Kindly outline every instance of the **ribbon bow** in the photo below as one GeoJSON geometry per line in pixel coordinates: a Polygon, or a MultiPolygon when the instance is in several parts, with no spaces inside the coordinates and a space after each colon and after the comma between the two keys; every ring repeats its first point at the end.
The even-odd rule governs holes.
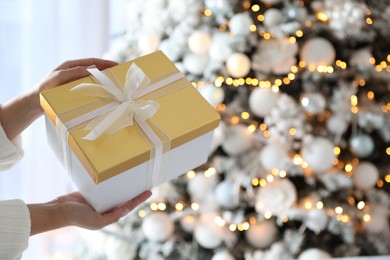
{"type": "Polygon", "coordinates": [[[98,116],[89,123],[84,129],[91,131],[82,139],[90,140],[94,140],[104,133],[109,133],[111,134],[127,126],[135,124],[133,118],[136,118],[138,122],[143,122],[152,117],[160,106],[158,102],[154,100],[143,100],[138,98],[154,90],[151,88],[148,92],[145,88],[149,86],[150,80],[140,68],[134,63],[128,68],[124,87],[122,89],[115,85],[113,81],[106,75],[96,68],[87,69],[101,84],[86,83],[82,83],[72,88],[71,91],[82,91],[98,97],[111,99],[115,102],[111,110],[103,114],[98,116]]]}

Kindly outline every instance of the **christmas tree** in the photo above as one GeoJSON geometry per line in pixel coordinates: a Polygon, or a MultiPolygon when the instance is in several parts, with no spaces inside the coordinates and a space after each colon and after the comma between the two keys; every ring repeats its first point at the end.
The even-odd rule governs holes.
{"type": "Polygon", "coordinates": [[[143,1],[129,0],[127,4],[128,30],[116,39],[107,57],[121,62],[161,49],[192,82],[202,95],[222,115],[222,122],[215,132],[208,163],[154,189],[154,195],[150,200],[121,221],[86,239],[86,246],[79,254],[86,259],[208,259],[219,260],[242,259],[248,260],[297,258],[302,259],[318,259],[330,257],[381,255],[390,254],[390,232],[389,228],[390,204],[390,51],[390,1],[336,0],[264,0],[260,1],[216,0],[147,0],[143,1]]]}

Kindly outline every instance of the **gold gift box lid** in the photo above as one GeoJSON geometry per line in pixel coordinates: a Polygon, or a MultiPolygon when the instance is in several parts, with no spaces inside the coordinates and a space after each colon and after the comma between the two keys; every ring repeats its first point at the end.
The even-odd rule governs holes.
{"type": "MultiPolygon", "coordinates": [[[[150,156],[150,148],[143,138],[137,127],[133,125],[121,129],[113,134],[105,134],[92,141],[82,139],[89,132],[81,127],[70,129],[68,139],[69,146],[85,168],[95,183],[99,183],[149,160],[150,156]]],[[[220,121],[220,116],[214,109],[199,93],[187,79],[184,78],[171,84],[182,84],[186,86],[155,99],[160,104],[160,108],[151,119],[171,140],[171,150],[216,128],[220,121]]],[[[89,110],[97,108],[93,106],[89,107],[83,105],[99,100],[96,105],[108,104],[112,100],[104,100],[79,91],[69,91],[75,86],[81,83],[96,83],[91,76],[83,78],[43,92],[40,94],[41,107],[55,126],[57,116],[66,121],[81,115],[89,110]]],[[[141,68],[150,79],[154,79],[172,72],[179,72],[175,66],[160,50],[151,54],[109,68],[110,72],[106,75],[115,74],[123,87],[128,68],[134,62],[141,68]]],[[[169,89],[170,85],[165,86],[169,89]]]]}

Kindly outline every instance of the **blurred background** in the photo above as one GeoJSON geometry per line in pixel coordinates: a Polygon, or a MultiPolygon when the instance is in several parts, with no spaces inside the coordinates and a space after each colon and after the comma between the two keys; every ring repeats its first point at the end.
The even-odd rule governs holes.
{"type": "MultiPolygon", "coordinates": [[[[49,71],[64,60],[94,56],[108,58],[121,62],[161,49],[193,83],[206,100],[220,112],[223,120],[215,132],[208,163],[156,188],[152,198],[119,222],[99,231],[86,231],[73,228],[66,228],[33,237],[24,259],[204,259],[221,260],[242,259],[249,260],[272,259],[316,259],[363,256],[387,260],[390,254],[389,214],[390,210],[390,1],[336,0],[252,0],[169,0],[82,0],[0,0],[0,69],[1,103],[29,89],[49,71]]],[[[0,174],[0,199],[21,198],[28,202],[46,201],[75,189],[68,177],[47,146],[43,117],[23,134],[25,153],[24,160],[9,172],[0,174]]]]}

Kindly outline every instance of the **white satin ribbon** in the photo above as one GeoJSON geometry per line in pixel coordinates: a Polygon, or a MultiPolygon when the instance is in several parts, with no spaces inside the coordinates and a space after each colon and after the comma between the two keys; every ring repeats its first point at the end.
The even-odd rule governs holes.
{"type": "Polygon", "coordinates": [[[83,91],[98,97],[111,99],[114,101],[66,122],[62,122],[57,115],[57,130],[63,153],[65,167],[71,174],[69,150],[67,144],[69,129],[76,127],[87,121],[93,119],[84,129],[91,131],[82,139],[90,140],[94,140],[104,133],[113,133],[126,126],[133,125],[135,120],[140,128],[154,146],[154,150],[151,154],[151,159],[154,159],[150,186],[155,186],[161,179],[164,147],[164,143],[152,129],[146,120],[153,117],[160,105],[154,100],[140,100],[140,98],[167,85],[184,78],[184,75],[180,72],[162,76],[156,83],[152,84],[143,71],[133,62],[128,71],[123,89],[116,86],[114,82],[105,74],[96,68],[88,69],[99,84],[87,83],[80,84],[72,88],[71,91],[83,91]]]}

